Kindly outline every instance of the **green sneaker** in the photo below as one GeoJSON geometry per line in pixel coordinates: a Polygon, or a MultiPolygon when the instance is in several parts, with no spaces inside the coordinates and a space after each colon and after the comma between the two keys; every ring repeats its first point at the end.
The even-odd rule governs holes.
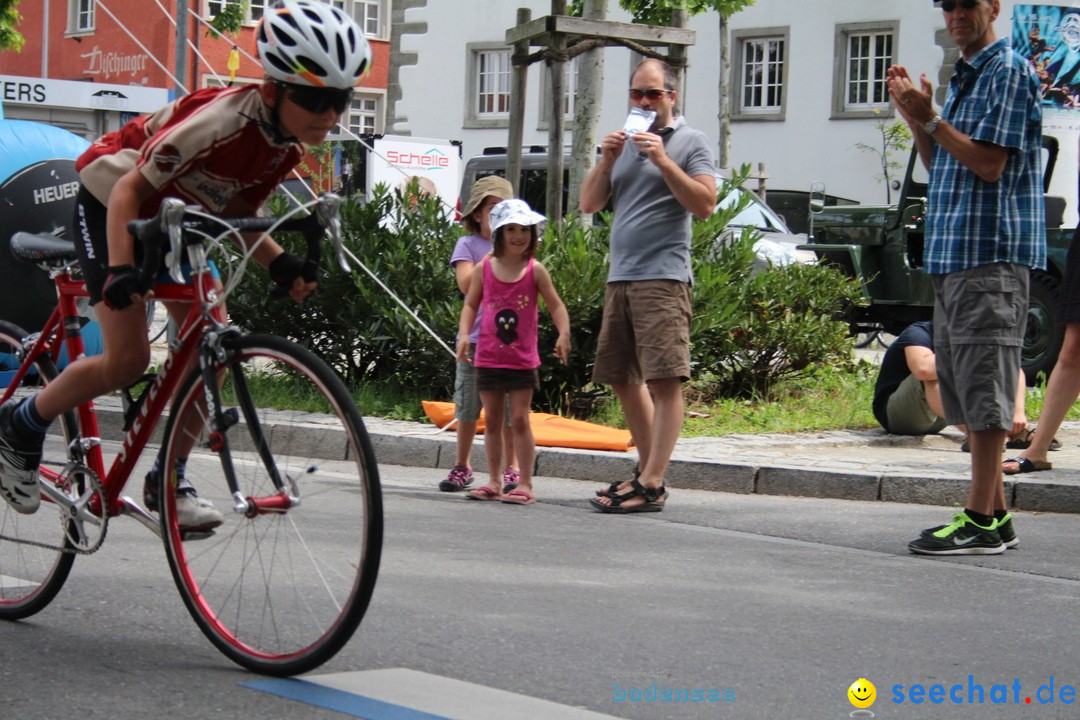
{"type": "MultiPolygon", "coordinates": [[[[999,520],[996,528],[1001,539],[1006,548],[1013,548],[1017,547],[1019,542],[1013,526],[1011,514],[1007,513],[1004,517],[999,520]]],[[[921,536],[924,537],[930,536],[946,527],[946,525],[940,525],[935,527],[926,529],[922,531],[921,536]]]]}
{"type": "Polygon", "coordinates": [[[907,545],[910,551],[917,554],[934,555],[968,555],[999,554],[1005,551],[1006,547],[997,529],[999,524],[996,520],[990,527],[979,526],[964,512],[959,512],[953,516],[951,523],[927,534],[925,533],[907,545]]]}

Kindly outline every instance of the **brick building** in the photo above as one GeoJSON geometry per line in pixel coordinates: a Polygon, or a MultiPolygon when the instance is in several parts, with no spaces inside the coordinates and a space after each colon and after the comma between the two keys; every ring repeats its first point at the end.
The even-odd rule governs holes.
{"type": "MultiPolygon", "coordinates": [[[[244,26],[237,37],[211,38],[205,21],[221,11],[223,0],[35,0],[18,5],[22,20],[18,28],[26,40],[22,52],[0,51],[0,100],[6,118],[33,120],[59,126],[90,139],[118,127],[136,114],[154,110],[186,90],[228,83],[228,57],[234,46],[254,56],[254,26],[271,0],[249,0],[244,26]],[[177,70],[177,16],[184,10],[188,48],[177,70]]],[[[355,132],[382,132],[388,72],[390,0],[325,0],[351,14],[366,32],[373,52],[373,66],[362,80],[344,122],[355,132]]],[[[259,64],[241,52],[235,83],[257,82],[263,77],[259,64]]]]}

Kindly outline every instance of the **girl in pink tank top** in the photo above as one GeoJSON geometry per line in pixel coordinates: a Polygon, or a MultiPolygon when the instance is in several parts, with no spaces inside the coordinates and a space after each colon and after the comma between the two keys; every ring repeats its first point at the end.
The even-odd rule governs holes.
{"type": "Polygon", "coordinates": [[[565,365],[570,351],[570,326],[568,314],[544,266],[533,258],[544,216],[532,211],[524,200],[512,199],[495,204],[490,213],[489,222],[493,235],[493,252],[474,268],[460,321],[457,349],[458,361],[468,361],[469,331],[482,306],[480,329],[473,360],[476,370],[476,383],[484,409],[485,423],[484,446],[489,469],[489,483],[466,493],[466,499],[499,501],[523,505],[534,503],[532,472],[535,456],[535,444],[529,421],[529,413],[533,391],[538,388],[538,297],[542,297],[559,332],[554,351],[565,365]],[[504,396],[509,396],[510,420],[521,473],[518,487],[503,495],[501,481],[503,446],[501,430],[504,422],[504,396]]]}

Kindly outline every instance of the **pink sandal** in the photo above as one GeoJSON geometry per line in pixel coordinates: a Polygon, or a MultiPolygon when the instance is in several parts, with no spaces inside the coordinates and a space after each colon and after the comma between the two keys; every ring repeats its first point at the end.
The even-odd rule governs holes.
{"type": "Polygon", "coordinates": [[[497,501],[501,500],[503,496],[495,489],[486,485],[482,485],[466,493],[465,499],[477,501],[497,501]]]}
{"type": "Polygon", "coordinates": [[[536,502],[535,498],[529,491],[519,488],[511,491],[502,498],[502,502],[508,504],[528,505],[536,502]]]}

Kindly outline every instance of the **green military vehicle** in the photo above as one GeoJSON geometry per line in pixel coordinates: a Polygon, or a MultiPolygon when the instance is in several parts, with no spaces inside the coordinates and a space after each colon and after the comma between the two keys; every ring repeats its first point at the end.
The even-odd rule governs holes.
{"type": "MultiPolygon", "coordinates": [[[[853,334],[881,331],[896,335],[911,322],[931,319],[934,300],[929,276],[922,271],[927,187],[927,172],[913,151],[896,206],[858,205],[824,206],[824,184],[815,182],[810,197],[810,237],[802,249],[813,250],[821,261],[837,265],[861,281],[868,305],[853,310],[851,321],[853,334]]],[[[1063,330],[1058,323],[1058,289],[1065,267],[1066,253],[1074,230],[1062,227],[1066,204],[1064,198],[1046,195],[1048,266],[1046,270],[1033,272],[1030,287],[1030,302],[1021,362],[1029,383],[1034,383],[1039,373],[1049,374],[1056,360],[1063,338],[1063,330]]],[[[1058,143],[1055,137],[1044,136],[1044,191],[1048,188],[1057,158],[1058,143]]]]}

